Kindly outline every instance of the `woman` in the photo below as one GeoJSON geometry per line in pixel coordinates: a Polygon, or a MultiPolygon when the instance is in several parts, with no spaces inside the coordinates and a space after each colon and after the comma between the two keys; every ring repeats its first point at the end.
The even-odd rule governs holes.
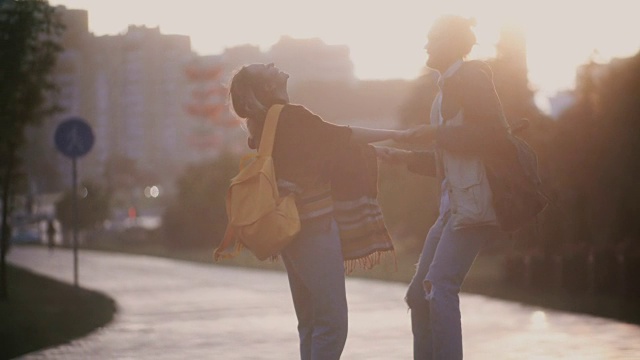
{"type": "Polygon", "coordinates": [[[281,255],[287,271],[298,323],[301,359],[339,359],[345,344],[348,324],[344,274],[346,265],[349,272],[356,263],[369,267],[378,263],[382,254],[394,251],[376,201],[377,165],[375,151],[368,143],[401,137],[402,132],[394,130],[379,130],[336,125],[326,122],[301,105],[290,104],[287,88],[288,74],[271,64],[252,64],[243,67],[233,76],[230,88],[232,108],[238,117],[245,119],[249,135],[248,144],[253,149],[258,149],[263,123],[267,112],[273,104],[284,104],[278,123],[272,156],[281,194],[295,192],[297,205],[301,220],[301,231],[281,255]]]}

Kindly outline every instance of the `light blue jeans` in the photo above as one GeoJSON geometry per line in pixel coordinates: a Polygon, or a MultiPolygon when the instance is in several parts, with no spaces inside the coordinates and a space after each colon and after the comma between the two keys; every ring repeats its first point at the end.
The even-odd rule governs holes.
{"type": "Polygon", "coordinates": [[[457,360],[463,358],[460,304],[459,299],[460,288],[479,251],[489,239],[499,234],[497,226],[481,226],[454,230],[448,212],[440,216],[427,235],[415,274],[409,286],[406,297],[406,301],[411,310],[411,318],[414,341],[414,360],[457,360]]]}
{"type": "Polygon", "coordinates": [[[300,343],[300,356],[302,360],[339,360],[345,345],[348,328],[348,320],[343,257],[337,225],[331,215],[302,222],[301,231],[297,237],[281,254],[287,270],[295,310],[298,321],[298,328],[300,343]]]}

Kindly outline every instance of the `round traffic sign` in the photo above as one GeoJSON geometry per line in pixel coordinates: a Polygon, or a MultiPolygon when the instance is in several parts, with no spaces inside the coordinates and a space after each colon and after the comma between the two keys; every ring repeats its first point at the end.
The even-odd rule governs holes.
{"type": "Polygon", "coordinates": [[[92,130],[85,120],[77,117],[72,117],[60,123],[56,129],[54,139],[56,147],[61,153],[70,158],[75,158],[83,156],[91,150],[94,142],[94,135],[92,130]]]}

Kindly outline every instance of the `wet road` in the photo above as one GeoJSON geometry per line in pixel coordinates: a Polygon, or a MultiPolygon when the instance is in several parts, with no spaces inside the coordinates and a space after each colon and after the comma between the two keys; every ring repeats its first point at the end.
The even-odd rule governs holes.
{"type": "MultiPolygon", "coordinates": [[[[79,285],[106,293],[116,301],[118,310],[113,322],[83,338],[61,346],[29,354],[22,359],[266,359],[298,359],[298,344],[295,316],[285,273],[199,264],[149,257],[102,253],[81,250],[79,258],[79,285]]],[[[465,359],[582,359],[640,359],[640,327],[599,318],[552,311],[463,293],[461,298],[463,321],[465,359]]],[[[405,284],[349,278],[347,282],[350,322],[348,339],[342,358],[346,360],[375,359],[412,359],[410,321],[404,301],[405,284]]],[[[72,252],[58,249],[50,255],[46,248],[14,247],[8,257],[9,262],[62,281],[73,283],[72,252]]]]}

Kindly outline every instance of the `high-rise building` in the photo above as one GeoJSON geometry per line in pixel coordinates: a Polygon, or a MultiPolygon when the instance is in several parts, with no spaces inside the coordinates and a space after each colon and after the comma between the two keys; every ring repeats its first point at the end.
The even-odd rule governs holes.
{"type": "Polygon", "coordinates": [[[276,64],[277,66],[291,75],[290,83],[293,84],[309,81],[328,81],[326,82],[338,81],[355,82],[354,66],[350,58],[350,53],[349,48],[345,45],[327,45],[320,38],[302,39],[295,39],[287,36],[283,36],[278,43],[274,44],[266,54],[268,59],[276,64]]]}
{"type": "MultiPolygon", "coordinates": [[[[246,136],[230,113],[227,101],[227,86],[233,71],[242,65],[255,62],[273,63],[291,74],[290,83],[295,84],[313,81],[352,83],[355,79],[348,47],[326,44],[319,39],[294,39],[286,36],[264,53],[258,46],[248,45],[229,48],[219,55],[199,56],[191,50],[190,38],[185,35],[163,35],[158,27],[130,26],[120,35],[96,36],[88,30],[88,11],[68,9],[61,6],[56,9],[67,27],[61,40],[63,49],[52,76],[61,90],[52,100],[64,109],[46,122],[44,126],[30,131],[32,143],[40,144],[47,159],[44,163],[54,164],[65,185],[71,182],[71,161],[54,151],[53,136],[56,126],[69,117],[81,117],[91,124],[95,137],[93,150],[78,162],[80,178],[102,181],[108,164],[115,158],[132,160],[143,175],[170,190],[186,165],[215,157],[224,149],[235,151],[246,151],[246,136]]],[[[40,182],[47,183],[47,176],[39,176],[40,182]]],[[[149,185],[140,183],[134,185],[142,187],[149,185]]]]}
{"type": "MultiPolygon", "coordinates": [[[[108,161],[116,156],[134,160],[139,170],[169,188],[184,165],[195,157],[185,145],[190,129],[189,116],[183,109],[189,95],[189,84],[184,72],[185,66],[197,56],[191,51],[190,37],[182,35],[165,35],[157,28],[130,26],[123,34],[110,36],[95,36],[88,31],[88,13],[83,10],[73,10],[57,7],[67,28],[61,41],[64,49],[60,55],[53,76],[61,91],[52,100],[62,107],[63,111],[56,114],[41,130],[34,130],[34,136],[43,140],[53,149],[53,134],[57,125],[69,117],[79,117],[85,119],[92,127],[95,137],[93,150],[79,161],[80,177],[84,179],[101,179],[108,161]]],[[[57,154],[55,162],[66,183],[70,175],[69,160],[57,154]]]]}
{"type": "Polygon", "coordinates": [[[26,172],[31,175],[30,182],[36,192],[60,190],[60,186],[71,183],[71,162],[55,150],[53,135],[56,127],[62,120],[69,117],[86,115],[89,107],[89,96],[86,92],[86,87],[91,81],[86,75],[85,67],[91,35],[88,30],[88,13],[83,10],[71,10],[60,7],[56,9],[67,29],[60,40],[64,48],[58,57],[56,66],[52,73],[52,78],[58,87],[59,92],[51,94],[51,102],[56,104],[63,110],[44,122],[40,126],[28,128],[26,134],[28,143],[24,156],[26,160],[24,164],[26,172]],[[51,176],[55,173],[60,176],[51,176]]]}
{"type": "Polygon", "coordinates": [[[96,153],[99,162],[106,162],[110,156],[120,156],[135,160],[142,171],[151,172],[157,177],[165,178],[164,172],[174,173],[187,158],[183,144],[186,129],[183,105],[187,97],[187,84],[183,71],[185,64],[193,58],[189,37],[176,35],[163,35],[158,28],[151,28],[130,26],[125,34],[113,36],[96,37],[93,48],[91,65],[94,78],[92,89],[94,101],[93,115],[97,132],[104,141],[104,149],[98,147],[96,153]]]}

